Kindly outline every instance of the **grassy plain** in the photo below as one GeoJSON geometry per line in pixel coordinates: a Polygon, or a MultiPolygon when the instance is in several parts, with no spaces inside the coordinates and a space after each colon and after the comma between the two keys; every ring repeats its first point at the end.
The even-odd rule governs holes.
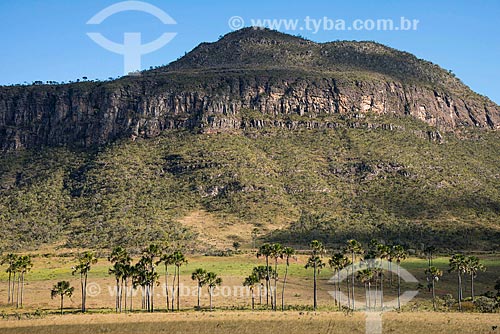
{"type": "MultiPolygon", "coordinates": [[[[251,301],[249,291],[241,286],[244,278],[250,274],[254,266],[266,264],[263,259],[257,259],[252,251],[229,257],[218,257],[195,255],[188,255],[188,264],[181,268],[181,309],[192,310],[196,302],[196,285],[191,279],[191,274],[197,267],[215,272],[223,278],[223,285],[216,290],[214,301],[215,307],[231,310],[248,309],[251,301]]],[[[75,288],[75,295],[66,301],[65,306],[69,309],[78,309],[80,304],[79,278],[71,275],[71,267],[75,264],[72,256],[60,257],[46,255],[34,257],[34,266],[26,280],[24,309],[16,310],[6,305],[8,275],[2,270],[0,274],[0,310],[6,313],[19,312],[32,312],[38,309],[50,312],[58,308],[58,300],[50,300],[50,289],[57,281],[68,280],[75,288]]],[[[290,263],[287,287],[285,293],[285,303],[295,309],[307,309],[312,303],[312,271],[304,268],[307,256],[300,255],[290,263]]],[[[89,285],[88,308],[103,312],[111,311],[114,306],[114,278],[108,274],[110,263],[103,257],[89,272],[89,285]]],[[[487,268],[486,272],[479,273],[475,283],[476,295],[494,290],[495,281],[500,277],[500,258],[496,255],[490,254],[479,256],[487,268]]],[[[320,310],[328,311],[335,310],[334,300],[328,292],[334,289],[332,284],[328,282],[333,274],[332,269],[326,268],[320,272],[318,286],[318,299],[320,310]]],[[[437,257],[433,263],[445,273],[436,286],[436,295],[441,296],[447,294],[456,295],[456,275],[448,272],[448,257],[437,257]]],[[[413,257],[403,262],[402,266],[415,276],[423,286],[427,285],[424,272],[427,265],[427,260],[413,257]]],[[[160,284],[155,291],[157,309],[165,309],[165,288],[164,267],[160,265],[158,269],[160,276],[160,284]]],[[[429,307],[430,294],[427,289],[421,287],[420,291],[413,303],[418,305],[420,309],[429,307]]],[[[396,283],[391,287],[386,286],[384,292],[387,300],[393,299],[396,293],[396,283]]],[[[364,303],[364,293],[362,285],[356,288],[357,298],[364,303]]],[[[208,306],[208,293],[205,287],[202,291],[202,305],[208,306]]],[[[403,290],[408,289],[414,290],[418,288],[417,283],[403,283],[403,290]]],[[[140,291],[133,300],[136,309],[140,305],[140,291]]],[[[465,283],[465,297],[470,295],[469,278],[465,283]]],[[[282,279],[284,271],[284,265],[281,260],[278,269],[282,279]]],[[[171,267],[168,285],[172,285],[171,267]]],[[[281,291],[279,283],[279,301],[281,291]]]]}

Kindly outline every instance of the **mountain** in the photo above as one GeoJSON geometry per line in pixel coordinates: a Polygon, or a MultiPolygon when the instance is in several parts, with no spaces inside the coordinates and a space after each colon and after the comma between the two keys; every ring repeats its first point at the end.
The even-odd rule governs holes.
{"type": "Polygon", "coordinates": [[[353,237],[366,241],[373,237],[419,249],[430,244],[443,248],[496,249],[500,235],[500,135],[500,106],[472,91],[452,74],[431,63],[374,42],[334,42],[320,44],[274,31],[248,28],[228,34],[215,43],[203,43],[177,61],[168,65],[107,82],[85,82],[57,85],[0,87],[0,148],[4,152],[0,160],[0,237],[4,249],[33,247],[56,243],[74,247],[110,247],[118,243],[134,247],[157,239],[186,240],[200,249],[212,250],[229,246],[234,241],[250,244],[253,229],[257,229],[261,239],[303,244],[316,237],[333,246],[353,237]]]}
{"type": "Polygon", "coordinates": [[[202,44],[179,60],[165,67],[109,82],[84,82],[75,84],[4,87],[0,89],[0,147],[4,151],[63,145],[87,147],[108,143],[119,138],[154,137],[165,129],[182,128],[210,131],[228,130],[267,126],[292,127],[303,126],[328,127],[335,126],[327,119],[319,121],[323,116],[372,112],[378,114],[410,115],[444,131],[473,126],[481,128],[498,129],[500,125],[500,108],[488,99],[474,93],[451,74],[433,64],[418,59],[411,55],[371,42],[336,42],[319,44],[273,31],[248,28],[227,35],[217,42],[202,44]],[[246,116],[246,111],[257,111],[256,115],[246,116]]]}

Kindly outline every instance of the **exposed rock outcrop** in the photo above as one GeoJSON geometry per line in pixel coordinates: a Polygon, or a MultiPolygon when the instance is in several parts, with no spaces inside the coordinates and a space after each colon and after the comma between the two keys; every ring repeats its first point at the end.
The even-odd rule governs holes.
{"type": "MultiPolygon", "coordinates": [[[[364,124],[355,118],[365,113],[386,114],[415,117],[442,131],[451,131],[461,127],[500,128],[500,107],[489,100],[472,92],[449,74],[436,66],[404,53],[373,43],[339,43],[318,44],[290,36],[268,31],[255,31],[251,29],[227,35],[219,42],[201,45],[182,59],[166,67],[110,82],[100,83],[85,82],[72,84],[11,87],[0,88],[0,150],[8,151],[45,146],[68,145],[86,147],[107,143],[118,138],[153,137],[165,129],[186,128],[209,132],[250,128],[279,127],[294,129],[300,127],[315,128],[344,126],[361,127],[393,126],[389,125],[364,124]],[[330,115],[349,115],[349,123],[339,125],[330,115]],[[363,58],[352,58],[354,52],[363,58]],[[282,59],[274,64],[272,59],[282,59]]],[[[428,135],[433,140],[440,140],[438,131],[428,135]]]]}

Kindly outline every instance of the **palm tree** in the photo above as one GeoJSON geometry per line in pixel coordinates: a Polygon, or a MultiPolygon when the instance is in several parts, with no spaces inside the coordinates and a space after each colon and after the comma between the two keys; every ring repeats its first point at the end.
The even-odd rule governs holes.
{"type": "Polygon", "coordinates": [[[17,275],[17,286],[15,290],[16,292],[16,308],[19,308],[19,306],[20,290],[21,276],[22,256],[19,256],[15,264],[15,272],[17,275]]]}
{"type": "Polygon", "coordinates": [[[265,266],[258,266],[253,268],[252,274],[255,274],[259,280],[259,304],[262,305],[262,285],[261,281],[266,279],[267,276],[269,271],[269,268],[265,266]]]}
{"type": "Polygon", "coordinates": [[[117,262],[108,270],[108,274],[110,275],[114,275],[116,284],[115,285],[115,294],[116,292],[115,301],[115,309],[116,313],[121,312],[121,307],[122,289],[121,282],[123,275],[123,266],[121,263],[117,262]]]}
{"type": "Polygon", "coordinates": [[[449,272],[457,272],[458,282],[458,294],[459,310],[462,310],[462,304],[461,306],[462,296],[462,275],[466,273],[466,260],[464,255],[460,254],[455,254],[450,258],[449,263],[449,268],[450,266],[449,272]]]}
{"type": "Polygon", "coordinates": [[[272,307],[275,312],[277,309],[277,289],[278,273],[277,269],[278,265],[278,260],[279,258],[283,258],[283,247],[280,243],[276,243],[271,245],[271,256],[274,260],[274,270],[275,274],[273,278],[274,278],[274,287],[272,292],[273,294],[273,303],[272,307]]]}
{"type": "Polygon", "coordinates": [[[146,277],[146,283],[147,308],[149,312],[154,312],[154,287],[158,282],[159,275],[156,271],[156,267],[157,259],[161,253],[161,248],[156,244],[151,244],[144,249],[142,254],[141,261],[143,261],[146,271],[145,275],[146,277]]]}
{"type": "Polygon", "coordinates": [[[269,257],[271,256],[272,252],[272,248],[270,244],[263,244],[259,249],[256,255],[258,259],[259,258],[263,256],[265,257],[267,271],[265,279],[266,279],[266,304],[268,307],[269,303],[270,285],[270,276],[269,257]]]}
{"type": "Polygon", "coordinates": [[[33,266],[30,256],[26,255],[19,257],[19,264],[18,264],[20,275],[21,284],[20,297],[20,305],[22,308],[23,304],[24,291],[25,279],[25,274],[30,271],[33,266]]]}
{"type": "Polygon", "coordinates": [[[321,258],[321,254],[322,254],[324,250],[324,246],[321,242],[317,240],[313,240],[310,244],[311,250],[312,248],[312,253],[307,262],[305,266],[306,269],[313,268],[313,308],[316,312],[317,306],[317,276],[321,268],[325,266],[321,258]]]}
{"type": "MultiPolygon", "coordinates": [[[[170,306],[169,299],[168,276],[168,268],[169,266],[174,264],[174,259],[173,254],[170,254],[166,252],[162,254],[160,259],[158,263],[156,264],[163,263],[165,267],[165,284],[166,302],[167,308],[166,306],[167,312],[169,309],[169,304],[170,306]]],[[[172,294],[174,293],[172,290],[172,294]]]]}
{"type": "MultiPolygon", "coordinates": [[[[134,272],[134,268],[135,267],[130,264],[125,264],[122,268],[122,280],[124,283],[125,297],[125,301],[124,305],[125,309],[125,313],[127,310],[127,301],[129,293],[129,281],[131,277],[133,277],[134,272]]],[[[132,295],[133,295],[132,291],[130,291],[130,299],[132,299],[132,295]]]]}
{"type": "Polygon", "coordinates": [[[294,256],[295,252],[295,249],[291,247],[284,247],[282,251],[282,253],[285,258],[286,264],[284,277],[282,289],[282,295],[281,308],[283,312],[285,308],[284,297],[285,293],[285,289],[287,281],[288,270],[290,263],[290,258],[294,256]]]}
{"type": "MultiPolygon", "coordinates": [[[[347,241],[347,246],[346,244],[345,252],[350,254],[351,256],[351,263],[354,264],[355,262],[355,256],[363,253],[363,249],[361,245],[357,240],[352,239],[347,241]]],[[[352,291],[351,290],[352,304],[352,309],[356,308],[355,307],[355,294],[354,290],[355,286],[355,278],[354,265],[353,265],[351,269],[352,287],[351,285],[352,291]]]]}
{"type": "Polygon", "coordinates": [[[253,311],[255,308],[255,295],[254,291],[256,286],[259,285],[260,285],[260,280],[258,276],[254,273],[253,272],[250,276],[246,277],[243,283],[243,286],[248,286],[250,290],[251,294],[251,305],[253,311]]]}
{"type": "MultiPolygon", "coordinates": [[[[141,259],[133,266],[132,283],[134,289],[138,288],[136,287],[141,287],[142,297],[142,308],[144,309],[146,305],[146,298],[145,300],[146,295],[147,275],[147,271],[143,260],[141,259]]],[[[130,310],[132,310],[132,306],[131,304],[130,310]]],[[[131,303],[132,305],[132,300],[131,303]]]]}
{"type": "Polygon", "coordinates": [[[394,257],[394,251],[393,246],[389,246],[388,245],[389,249],[387,256],[388,265],[389,277],[389,284],[391,288],[393,285],[393,276],[392,265],[394,257]]]}
{"type": "Polygon", "coordinates": [[[483,272],[487,269],[486,268],[483,264],[481,264],[479,259],[475,256],[470,256],[465,259],[466,268],[466,272],[470,275],[471,279],[471,293],[472,301],[476,300],[475,299],[474,288],[474,280],[477,276],[478,271],[479,272],[483,272]]]}
{"type": "Polygon", "coordinates": [[[401,308],[400,302],[401,290],[401,286],[400,267],[400,263],[407,258],[407,253],[403,247],[403,246],[399,245],[395,245],[394,247],[393,245],[393,251],[392,258],[396,260],[397,265],[398,285],[398,310],[402,309],[401,308]]]}
{"type": "Polygon", "coordinates": [[[427,279],[430,280],[431,284],[432,293],[433,307],[434,311],[436,311],[436,303],[435,288],[435,284],[443,274],[443,272],[434,266],[430,266],[425,272],[427,279]]]}
{"type": "Polygon", "coordinates": [[[371,282],[374,276],[374,273],[372,269],[368,268],[358,271],[357,275],[357,279],[362,283],[364,284],[365,292],[365,306],[367,310],[371,307],[371,282]]]}
{"type": "MultiPolygon", "coordinates": [[[[377,248],[378,257],[382,260],[388,259],[391,254],[391,251],[389,246],[383,244],[379,244],[378,243],[377,248]]],[[[381,268],[380,273],[380,286],[381,290],[380,291],[380,296],[381,308],[383,311],[384,307],[384,275],[383,268],[381,268]]],[[[388,268],[389,271],[392,268],[388,268]]]]}
{"type": "Polygon", "coordinates": [[[69,282],[67,281],[61,281],[54,285],[51,291],[51,297],[52,299],[59,295],[61,297],[60,304],[60,311],[61,315],[63,314],[64,296],[68,296],[70,299],[73,294],[74,290],[74,287],[71,287],[69,282]]]}
{"type": "Polygon", "coordinates": [[[13,283],[12,275],[16,273],[15,265],[17,261],[17,257],[19,257],[15,254],[11,253],[3,257],[1,262],[0,264],[2,265],[7,264],[8,266],[6,270],[8,274],[8,304],[9,304],[14,301],[13,300],[13,285],[11,288],[11,283],[13,283]]]}
{"type": "Polygon", "coordinates": [[[20,263],[19,256],[15,256],[15,261],[11,264],[10,269],[12,273],[12,280],[11,299],[11,303],[14,304],[14,299],[16,295],[16,300],[17,302],[17,297],[19,293],[19,289],[16,290],[16,283],[17,281],[17,286],[19,286],[19,274],[18,276],[19,271],[19,267],[20,263]]]}
{"type": "Polygon", "coordinates": [[[222,285],[222,279],[212,272],[208,272],[206,275],[206,284],[208,287],[209,296],[210,300],[210,311],[212,311],[213,307],[212,308],[212,303],[213,289],[218,286],[222,285]]]}
{"type": "Polygon", "coordinates": [[[205,285],[207,276],[207,274],[206,270],[199,268],[192,273],[191,279],[197,281],[197,309],[200,310],[200,294],[201,288],[205,285]]]}
{"type": "Polygon", "coordinates": [[[91,269],[92,265],[97,263],[98,260],[93,252],[87,251],[77,257],[78,264],[73,267],[72,275],[79,274],[80,276],[82,299],[81,311],[84,313],[86,310],[86,292],[88,273],[91,269]]]}
{"type": "MultiPolygon", "coordinates": [[[[188,263],[188,262],[184,255],[181,251],[175,251],[173,255],[173,261],[176,268],[177,276],[177,310],[180,310],[180,267],[183,265],[188,263]]],[[[172,305],[173,303],[173,298],[172,300],[172,305]]],[[[173,309],[173,304],[172,306],[172,311],[173,309]]]]}
{"type": "MultiPolygon", "coordinates": [[[[127,270],[132,260],[125,249],[119,246],[119,247],[114,248],[108,259],[112,264],[113,262],[113,267],[109,269],[109,274],[115,276],[116,284],[116,295],[115,306],[116,312],[121,312],[122,308],[123,285],[128,275],[127,270]]],[[[125,296],[125,309],[126,305],[127,296],[125,296]]],[[[125,290],[125,294],[127,293],[125,290]]]]}
{"type": "Polygon", "coordinates": [[[338,306],[339,310],[341,310],[340,289],[341,291],[340,284],[340,272],[350,264],[351,262],[348,257],[347,257],[343,254],[339,253],[335,253],[329,260],[329,265],[337,274],[336,291],[335,296],[336,294],[336,301],[338,302],[338,306]]]}

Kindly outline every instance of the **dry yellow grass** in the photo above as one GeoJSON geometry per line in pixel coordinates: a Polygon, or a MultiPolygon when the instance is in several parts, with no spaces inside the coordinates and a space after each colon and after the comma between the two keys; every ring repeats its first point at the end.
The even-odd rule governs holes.
{"type": "MultiPolygon", "coordinates": [[[[305,333],[309,334],[318,333],[324,334],[347,333],[365,333],[365,319],[363,313],[356,313],[349,316],[336,312],[321,312],[317,313],[307,312],[212,312],[181,312],[183,313],[129,314],[97,314],[54,316],[33,320],[8,320],[0,321],[0,330],[1,334],[42,333],[157,333],[161,332],[176,333],[224,333],[252,334],[261,332],[264,328],[266,332],[291,334],[305,333]]],[[[384,314],[383,333],[405,333],[409,334],[432,333],[495,333],[492,327],[500,325],[500,318],[498,314],[426,313],[422,312],[408,313],[399,313],[392,312],[384,314]]]]}
{"type": "Polygon", "coordinates": [[[196,210],[179,220],[182,225],[190,228],[198,234],[200,244],[205,244],[219,249],[232,248],[232,240],[238,241],[251,240],[251,233],[253,225],[239,221],[235,224],[232,217],[227,219],[223,219],[203,210],[196,210]]]}

